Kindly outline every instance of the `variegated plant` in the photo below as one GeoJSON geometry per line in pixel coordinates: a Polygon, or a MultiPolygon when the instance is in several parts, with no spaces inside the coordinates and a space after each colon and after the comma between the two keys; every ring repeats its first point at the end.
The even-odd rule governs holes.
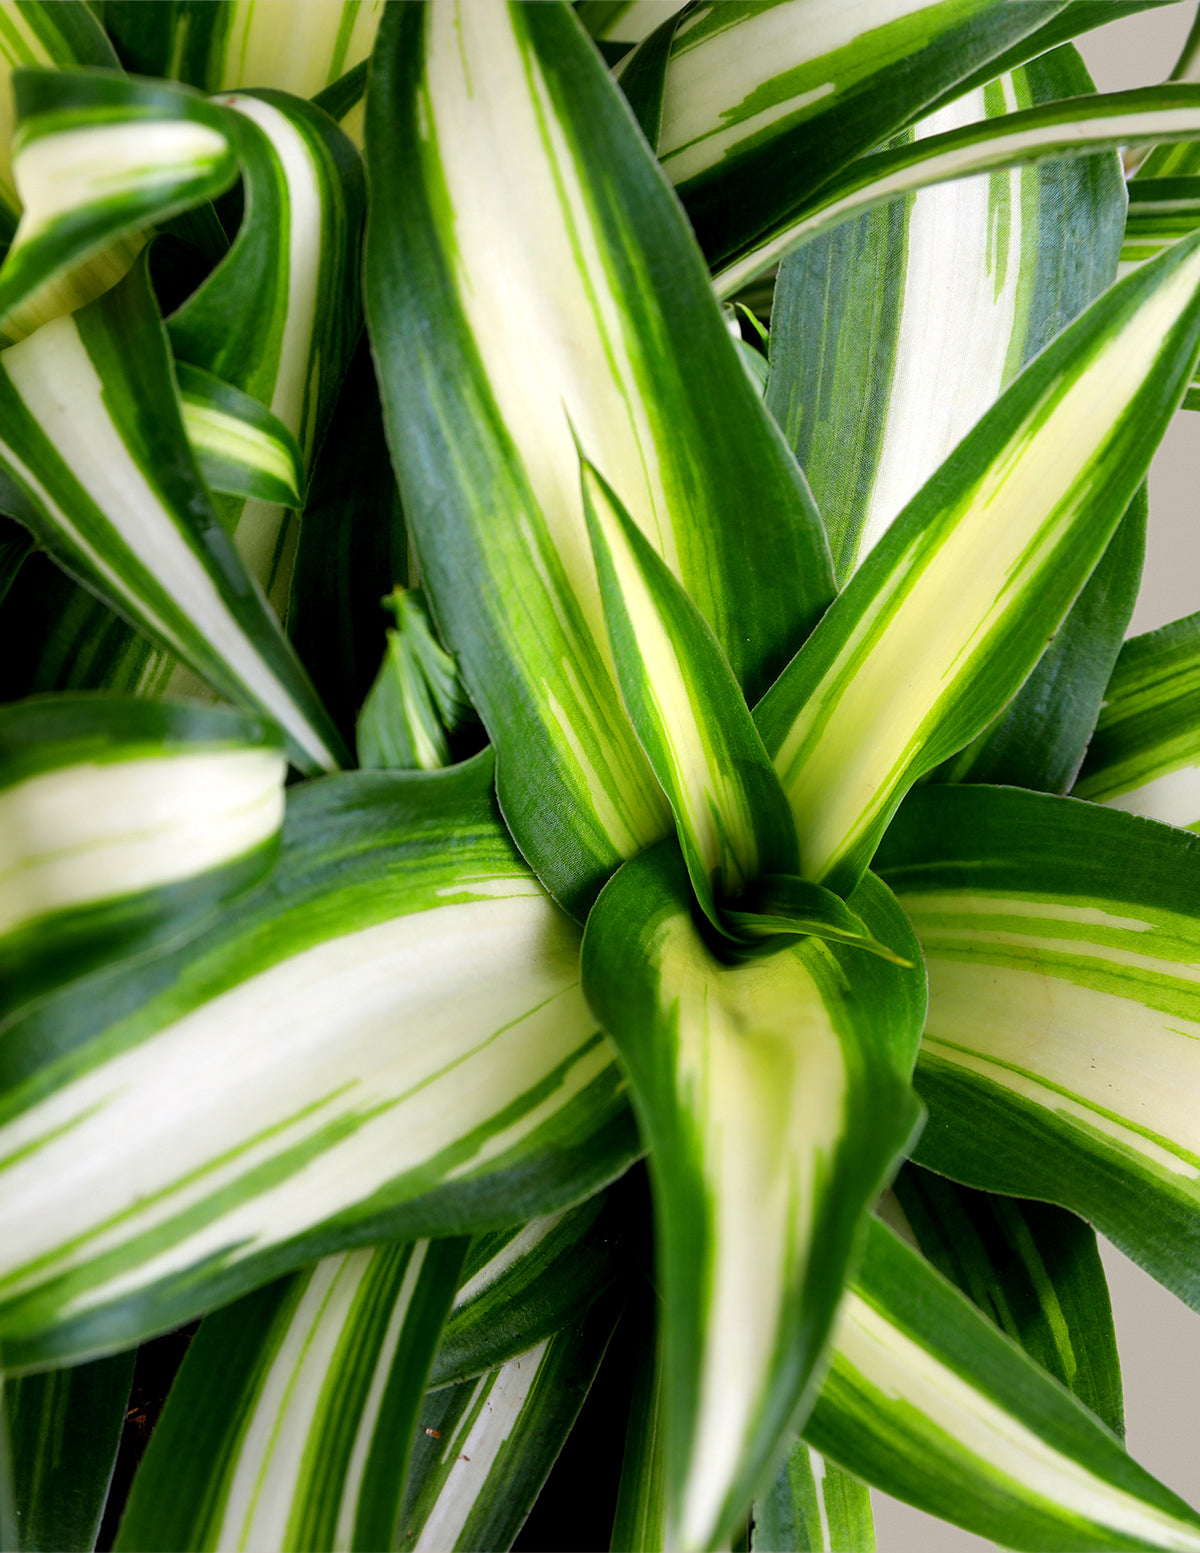
{"type": "Polygon", "coordinates": [[[1015,1549],[1200,1550],[1200,1516],[1125,1454],[1118,1362],[1096,1228],[1200,1312],[1200,616],[1121,646],[1140,578],[1147,466],[1175,411],[1200,401],[1200,99],[1188,55],[1167,85],[1098,97],[1071,39],[1113,15],[1109,0],[547,0],[0,0],[5,113],[0,209],[0,1161],[0,1546],[33,1549],[505,1549],[874,1549],[869,1484],[1015,1549]]]}

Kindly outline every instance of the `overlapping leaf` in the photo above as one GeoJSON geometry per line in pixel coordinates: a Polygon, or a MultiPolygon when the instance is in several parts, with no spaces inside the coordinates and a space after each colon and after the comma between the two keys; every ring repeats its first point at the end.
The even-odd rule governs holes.
{"type": "Polygon", "coordinates": [[[1078,1553],[1100,1550],[1188,1550],[1200,1547],[1200,1516],[1129,1457],[1116,1437],[878,1220],[872,1222],[863,1266],[840,1311],[832,1346],[832,1366],[804,1435],[820,1451],[870,1483],[1008,1548],[1078,1553]]]}
{"type": "Polygon", "coordinates": [[[7,1011],[34,991],[67,981],[111,957],[128,955],[191,924],[260,880],[275,862],[283,813],[284,758],[279,736],[263,721],[230,711],[125,699],[58,696],[19,702],[0,709],[0,828],[4,860],[0,868],[0,1007],[7,1011]]]}
{"type": "Polygon", "coordinates": [[[435,618],[497,748],[500,801],[518,843],[558,898],[582,912],[618,863],[660,837],[669,825],[666,805],[625,718],[613,677],[582,506],[572,429],[635,522],[699,607],[747,693],[757,696],[797,645],[830,595],[828,564],[807,489],[740,366],[687,229],[615,88],[565,7],[474,5],[398,6],[384,21],[375,58],[367,143],[376,198],[367,242],[366,299],[391,443],[435,618]]]}
{"type": "Polygon", "coordinates": [[[1189,834],[1113,809],[1008,788],[928,787],[912,794],[886,837],[877,865],[898,893],[922,943],[930,976],[930,1008],[916,1082],[931,1116],[915,1155],[920,1161],[971,1185],[1056,1202],[1081,1214],[1180,1297],[1200,1308],[1200,1268],[1194,1250],[1200,1231],[1200,1139],[1197,1135],[1197,902],[1200,898],[1200,841],[1189,834]]]}
{"type": "Polygon", "coordinates": [[[202,1324],[189,1349],[135,1485],[115,1546],[127,1553],[164,1548],[219,1549],[238,1547],[375,1550],[397,1545],[399,1508],[428,1367],[467,1246],[462,1239],[374,1247],[328,1258],[217,1313],[202,1324]]]}
{"type": "Polygon", "coordinates": [[[489,758],[431,775],[360,774],[302,788],[291,801],[280,862],[269,883],[184,947],[110,972],[34,1006],[5,1030],[0,1130],[7,1212],[0,1291],[0,1341],[8,1364],[18,1367],[106,1349],[176,1323],[323,1253],[382,1237],[508,1223],[579,1199],[625,1168],[637,1148],[614,1059],[579,994],[578,935],[519,861],[493,807],[489,758]]]}
{"type": "MultiPolygon", "coordinates": [[[[744,966],[726,966],[709,950],[692,919],[685,871],[674,842],[666,842],[623,868],[608,885],[590,916],[584,942],[584,984],[590,1001],[622,1054],[647,1143],[656,1203],[656,1248],[663,1301],[668,1514],[665,1547],[706,1549],[731,1533],[814,1374],[856,1243],[859,1220],[911,1137],[918,1115],[907,1082],[923,1015],[923,974],[814,937],[744,966]]],[[[905,950],[908,928],[887,892],[869,877],[851,901],[876,937],[905,950]]]]}
{"type": "Polygon", "coordinates": [[[842,892],[854,885],[902,794],[910,783],[985,727],[1018,689],[1084,583],[1141,481],[1154,449],[1191,375],[1200,341],[1200,238],[1186,240],[1108,291],[1029,365],[896,520],[754,714],[797,819],[803,873],[842,892]]]}
{"type": "Polygon", "coordinates": [[[1200,617],[1189,616],[1127,642],[1116,663],[1091,745],[1074,791],[1076,796],[1192,830],[1200,824],[1200,617]]]}
{"type": "Polygon", "coordinates": [[[231,699],[261,710],[285,731],[293,760],[304,770],[331,769],[339,763],[340,742],[301,668],[215,514],[186,437],[166,337],[147,282],[144,263],[139,263],[123,282],[78,313],[58,318],[0,354],[2,500],[63,565],[231,699]]]}

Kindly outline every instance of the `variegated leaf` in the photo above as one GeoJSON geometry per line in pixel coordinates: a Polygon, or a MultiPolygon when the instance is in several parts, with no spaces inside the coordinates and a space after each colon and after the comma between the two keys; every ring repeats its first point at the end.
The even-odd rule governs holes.
{"type": "Polygon", "coordinates": [[[396,7],[384,20],[374,61],[367,138],[376,201],[367,238],[366,298],[392,448],[434,615],[497,748],[501,804],[518,843],[558,898],[582,913],[615,866],[666,832],[669,812],[619,704],[584,518],[571,428],[640,528],[697,604],[751,697],[769,682],[827,602],[831,587],[823,540],[802,478],[746,377],[681,214],[594,50],[565,6],[467,2],[396,7]]]}
{"type": "Polygon", "coordinates": [[[442,774],[361,774],[309,785],[291,797],[280,861],[270,882],[184,946],[107,973],[27,1009],[4,1032],[0,1121],[3,1196],[0,1344],[11,1367],[101,1352],[185,1320],[317,1255],[382,1238],[490,1227],[551,1211],[585,1196],[624,1169],[638,1150],[615,1061],[579,991],[578,934],[520,862],[495,811],[487,756],[442,774]]]}
{"type": "Polygon", "coordinates": [[[184,425],[206,484],[211,491],[254,498],[290,507],[303,505],[305,479],[303,460],[293,435],[275,415],[247,394],[199,369],[179,361],[175,368],[181,396],[184,425]]]}
{"type": "MultiPolygon", "coordinates": [[[[938,186],[890,203],[801,246],[783,260],[776,283],[770,340],[771,374],[767,400],[812,484],[843,583],[920,488],[1027,362],[1114,280],[1125,205],[1125,185],[1116,153],[1064,162],[1047,162],[938,186]]],[[[966,95],[914,126],[917,141],[1054,98],[1092,91],[1090,79],[1074,49],[1065,49],[966,95]]]]}
{"type": "Polygon", "coordinates": [[[1117,660],[1092,742],[1074,790],[1075,796],[1189,829],[1200,827],[1200,616],[1192,615],[1128,641],[1117,660]]]}
{"type": "Polygon", "coordinates": [[[284,756],[278,733],[260,720],[229,710],[125,699],[58,695],[0,707],[0,1009],[7,1011],[35,991],[67,981],[113,956],[127,955],[179,933],[263,878],[275,861],[283,815],[284,756]]]}
{"type": "Polygon", "coordinates": [[[870,1494],[865,1485],[798,1439],[794,1441],[769,1490],[755,1500],[751,1517],[750,1553],[808,1553],[877,1553],[870,1494]]]}
{"type": "Polygon", "coordinates": [[[871,1223],[863,1266],[839,1313],[828,1376],[803,1433],[816,1449],[871,1484],[1008,1548],[1076,1553],[1116,1550],[1186,1553],[1200,1547],[1200,1516],[1129,1457],[1117,1437],[877,1219],[871,1223]]]}
{"type": "MultiPolygon", "coordinates": [[[[856,1246],[861,1217],[910,1140],[919,1116],[907,1082],[924,1010],[924,976],[841,945],[810,937],[765,959],[731,967],[714,957],[693,922],[685,868],[672,841],[627,864],[608,885],[590,915],[584,942],[584,988],[623,1057],[647,1144],[656,1205],[656,1253],[662,1298],[668,1549],[717,1547],[741,1517],[814,1375],[856,1246]]],[[[851,901],[876,937],[916,954],[905,922],[888,894],[869,876],[851,901]]]]}
{"type": "Polygon", "coordinates": [[[921,1162],[972,1186],[1057,1202],[1086,1218],[1181,1298],[1200,1309],[1200,1267],[1193,1250],[1200,1230],[1200,1137],[1197,1133],[1200,925],[1200,838],[1118,810],[1007,788],[928,786],[911,795],[886,836],[876,865],[898,894],[921,940],[930,975],[930,1007],[916,1082],[931,1118],[915,1154],[921,1162]]]}
{"type": "Polygon", "coordinates": [[[119,285],[79,312],[53,321],[0,354],[1,459],[9,507],[64,566],[232,700],[261,710],[284,730],[293,760],[308,771],[337,767],[341,745],[288,643],[217,519],[188,443],[165,334],[149,288],[143,260],[119,285]]]}
{"type": "Polygon", "coordinates": [[[844,894],[860,876],[901,796],[916,778],[967,743],[998,714],[1027,676],[1092,570],[1141,480],[1194,367],[1200,342],[1200,236],[1178,245],[1106,293],[1031,363],[917,495],[861,567],[754,714],[796,816],[803,873],[844,894]]]}
{"type": "Polygon", "coordinates": [[[428,1368],[468,1243],[460,1239],[373,1247],[330,1257],[207,1318],[193,1340],[137,1477],[115,1545],[118,1550],[260,1548],[374,1550],[402,1545],[398,1516],[428,1368]]]}

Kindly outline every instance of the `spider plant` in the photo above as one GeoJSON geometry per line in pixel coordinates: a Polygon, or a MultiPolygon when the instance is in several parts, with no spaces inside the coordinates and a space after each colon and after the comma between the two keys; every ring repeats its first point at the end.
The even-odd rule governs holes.
{"type": "Polygon", "coordinates": [[[14,1548],[493,1549],[873,1549],[869,1484],[1016,1549],[1200,1549],[1200,1516],[1125,1453],[1119,1367],[1095,1229],[1200,1310],[1200,618],[1122,645],[1140,578],[1149,461],[1177,409],[1200,400],[1200,85],[1097,95],[1072,40],[1114,13],[1090,0],[726,0],[726,4],[123,0],[2,0],[0,43],[15,108],[0,201],[8,248],[0,273],[0,997],[0,1536],[14,1548]],[[1150,148],[1128,189],[1117,147],[1150,148]]]}

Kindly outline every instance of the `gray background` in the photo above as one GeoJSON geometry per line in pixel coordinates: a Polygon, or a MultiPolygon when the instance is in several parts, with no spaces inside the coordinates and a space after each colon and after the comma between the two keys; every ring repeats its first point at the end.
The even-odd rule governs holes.
{"type": "MultiPolygon", "coordinates": [[[[1200,1506],[1200,1318],[1103,1241],[1124,1377],[1128,1444],[1131,1453],[1177,1493],[1200,1506]]],[[[1200,608],[1200,525],[1195,519],[1200,472],[1200,412],[1180,412],[1159,451],[1150,475],[1150,522],[1146,574],[1130,634],[1145,631],[1200,608]]],[[[1192,3],[1180,3],[1115,22],[1082,38],[1079,46],[1101,92],[1159,82],[1170,72],[1195,13],[1192,3]]],[[[879,1553],[961,1553],[994,1548],[992,1544],[875,1492],[876,1529],[879,1553]]]]}

